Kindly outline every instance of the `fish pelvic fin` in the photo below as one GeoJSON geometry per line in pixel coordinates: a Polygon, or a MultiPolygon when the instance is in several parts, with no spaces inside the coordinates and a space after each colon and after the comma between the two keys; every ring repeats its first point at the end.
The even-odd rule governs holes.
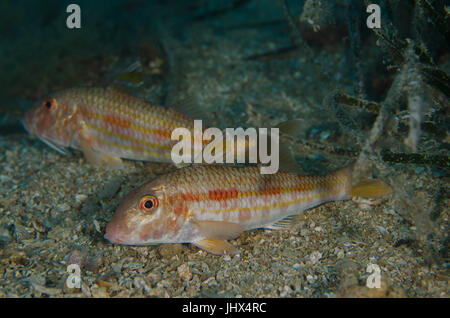
{"type": "Polygon", "coordinates": [[[236,254],[240,251],[238,249],[226,241],[224,240],[208,238],[204,238],[206,239],[199,240],[192,243],[193,244],[198,247],[211,253],[218,255],[231,255],[236,254]]]}
{"type": "Polygon", "coordinates": [[[392,189],[384,182],[380,179],[363,179],[359,181],[354,184],[352,181],[352,177],[354,166],[354,162],[346,167],[339,170],[334,173],[339,178],[344,178],[348,181],[344,183],[349,197],[356,197],[375,198],[384,196],[392,192],[392,189]]]}
{"type": "Polygon", "coordinates": [[[80,134],[80,146],[83,153],[87,161],[94,166],[105,166],[109,168],[118,169],[123,169],[123,163],[120,157],[105,154],[98,152],[94,150],[92,140],[89,135],[86,129],[83,129],[80,134]]]}
{"type": "Polygon", "coordinates": [[[206,237],[206,238],[193,242],[194,245],[209,252],[217,255],[232,254],[237,254],[239,250],[225,240],[236,238],[245,230],[242,225],[235,223],[220,221],[197,220],[193,219],[191,221],[200,233],[206,237]]]}
{"type": "Polygon", "coordinates": [[[211,123],[211,119],[209,113],[197,103],[198,98],[194,96],[188,96],[182,99],[174,100],[169,97],[169,99],[167,102],[167,107],[172,108],[181,113],[193,119],[201,119],[207,126],[211,123]]]}

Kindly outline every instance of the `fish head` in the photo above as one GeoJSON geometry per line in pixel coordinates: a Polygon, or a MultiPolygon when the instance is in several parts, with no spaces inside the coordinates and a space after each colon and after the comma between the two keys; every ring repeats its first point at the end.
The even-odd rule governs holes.
{"type": "MultiPolygon", "coordinates": [[[[167,194],[173,191],[168,191],[167,185],[160,183],[160,180],[156,180],[132,191],[124,197],[111,220],[107,225],[106,229],[105,238],[112,242],[127,245],[146,245],[175,242],[180,229],[183,227],[184,215],[175,213],[172,195],[167,194]]],[[[177,202],[181,203],[183,202],[177,199],[177,202]]]]}
{"type": "Polygon", "coordinates": [[[23,125],[28,132],[35,135],[50,146],[54,148],[58,151],[63,152],[63,147],[69,147],[71,142],[74,130],[74,120],[78,104],[70,94],[64,91],[62,92],[53,94],[35,103],[25,114],[22,120],[23,125]]]}

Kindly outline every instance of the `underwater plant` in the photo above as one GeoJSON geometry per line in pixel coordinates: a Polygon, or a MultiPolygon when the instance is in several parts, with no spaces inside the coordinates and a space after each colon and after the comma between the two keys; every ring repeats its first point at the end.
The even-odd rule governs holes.
{"type": "Polygon", "coordinates": [[[288,0],[281,1],[296,47],[301,47],[301,54],[313,60],[312,48],[305,39],[303,29],[309,25],[314,33],[333,21],[323,18],[339,11],[339,7],[347,13],[348,43],[351,52],[349,57],[354,69],[354,92],[345,92],[338,87],[325,98],[323,104],[327,106],[341,133],[355,142],[343,144],[304,139],[295,141],[295,148],[355,160],[355,181],[376,175],[384,175],[391,180],[396,193],[392,203],[403,217],[416,225],[419,233],[416,241],[419,246],[425,246],[428,258],[441,264],[447,255],[448,225],[440,212],[430,213],[437,210],[442,211],[442,199],[448,197],[448,191],[428,189],[426,197],[418,200],[414,193],[422,190],[418,175],[410,182],[404,182],[399,172],[415,175],[419,165],[426,166],[429,171],[435,171],[435,177],[445,182],[449,175],[449,111],[450,79],[448,73],[448,63],[442,62],[449,53],[449,11],[441,0],[418,0],[407,3],[391,0],[380,1],[383,14],[381,28],[366,29],[363,19],[355,20],[364,5],[370,5],[370,0],[363,3],[337,1],[332,9],[324,2],[305,1],[302,8],[294,13],[288,0]],[[377,78],[390,78],[376,100],[367,99],[371,78],[373,84],[377,78]],[[372,61],[367,61],[364,54],[371,54],[372,61]],[[443,222],[443,231],[436,225],[443,222]],[[441,215],[440,221],[435,215],[441,215]]]}

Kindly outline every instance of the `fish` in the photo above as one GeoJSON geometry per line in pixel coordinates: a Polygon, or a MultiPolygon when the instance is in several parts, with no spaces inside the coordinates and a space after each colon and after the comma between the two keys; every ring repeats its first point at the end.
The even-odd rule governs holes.
{"type": "Polygon", "coordinates": [[[133,190],[123,198],[111,220],[107,225],[104,237],[112,243],[127,245],[152,245],[166,243],[190,243],[213,254],[237,254],[240,250],[227,241],[238,237],[242,232],[260,228],[275,230],[290,229],[295,223],[296,217],[306,210],[331,201],[347,200],[355,196],[368,197],[376,197],[383,196],[391,192],[391,188],[379,179],[367,179],[352,185],[352,164],[329,175],[317,176],[302,175],[286,171],[279,171],[274,174],[261,174],[257,166],[195,165],[191,165],[162,176],[133,190]]]}
{"type": "Polygon", "coordinates": [[[194,121],[190,117],[172,108],[166,108],[150,102],[146,100],[109,87],[80,87],[61,90],[48,96],[34,105],[25,114],[22,120],[23,125],[26,131],[35,135],[45,143],[62,154],[68,154],[67,148],[77,149],[82,151],[88,162],[96,166],[105,166],[115,168],[123,168],[122,159],[172,163],[171,151],[175,141],[171,140],[171,132],[178,127],[184,127],[193,131],[194,121]]]}

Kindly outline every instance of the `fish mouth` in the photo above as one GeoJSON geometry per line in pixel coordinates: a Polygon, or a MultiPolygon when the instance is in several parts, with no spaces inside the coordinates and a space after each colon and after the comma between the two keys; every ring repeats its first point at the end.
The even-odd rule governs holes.
{"type": "Polygon", "coordinates": [[[109,242],[119,244],[126,244],[123,241],[117,238],[111,237],[111,233],[110,235],[107,231],[104,236],[104,238],[108,240],[109,242]]]}
{"type": "Polygon", "coordinates": [[[123,241],[125,240],[120,239],[116,229],[115,228],[111,223],[108,223],[105,231],[104,238],[111,242],[112,243],[127,245],[127,242],[123,241]]]}
{"type": "Polygon", "coordinates": [[[111,243],[132,246],[141,246],[158,245],[163,243],[165,242],[139,242],[135,240],[131,239],[123,238],[125,237],[120,238],[120,234],[115,232],[114,229],[109,228],[109,224],[108,224],[104,235],[103,237],[111,243]]]}

